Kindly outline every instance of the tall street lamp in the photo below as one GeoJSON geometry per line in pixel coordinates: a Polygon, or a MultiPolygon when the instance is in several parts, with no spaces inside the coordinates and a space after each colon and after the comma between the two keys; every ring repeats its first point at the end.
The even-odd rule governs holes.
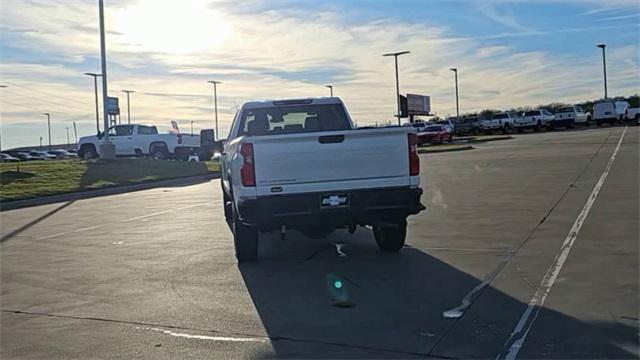
{"type": "Polygon", "coordinates": [[[131,90],[123,90],[121,91],[127,94],[127,110],[128,120],[128,124],[131,124],[130,117],[130,93],[135,93],[135,91],[131,90]]]}
{"type": "Polygon", "coordinates": [[[218,121],[217,100],[217,84],[218,84],[222,83],[218,81],[206,81],[209,83],[213,84],[214,92],[214,104],[215,124],[215,140],[219,139],[218,130],[218,121]]]}
{"type": "Polygon", "coordinates": [[[96,130],[98,134],[100,130],[99,121],[99,110],[98,93],[97,78],[102,76],[103,75],[99,74],[87,72],[88,73],[84,73],[84,75],[91,76],[94,78],[94,88],[95,98],[96,118],[96,130]]]}
{"type": "Polygon", "coordinates": [[[606,99],[608,98],[607,89],[607,82],[606,67],[606,63],[605,50],[606,44],[599,44],[596,46],[602,49],[602,52],[603,68],[604,82],[604,98],[606,99]]]}
{"type": "Polygon", "coordinates": [[[326,85],[324,86],[330,89],[330,97],[333,97],[333,86],[331,85],[326,85]]]}
{"type": "Polygon", "coordinates": [[[456,104],[456,119],[459,119],[460,115],[459,110],[459,104],[458,85],[458,69],[456,68],[450,68],[450,70],[454,72],[455,76],[455,84],[456,104]]]}
{"type": "Polygon", "coordinates": [[[109,127],[108,110],[107,98],[108,94],[107,69],[106,44],[104,18],[104,0],[99,0],[99,20],[100,36],[101,58],[102,87],[103,107],[103,117],[105,133],[103,137],[103,141],[100,145],[99,149],[100,157],[103,159],[115,159],[115,151],[116,153],[115,145],[111,143],[106,133],[109,127]]]}
{"type": "Polygon", "coordinates": [[[383,56],[394,56],[395,64],[396,86],[396,91],[397,109],[398,125],[402,124],[401,123],[401,106],[399,88],[398,62],[398,56],[405,54],[409,54],[411,52],[407,51],[404,51],[400,52],[383,54],[383,56]]]}
{"type": "Polygon", "coordinates": [[[51,150],[52,145],[51,136],[50,118],[50,113],[42,113],[47,117],[48,135],[49,150],[51,150]]]}

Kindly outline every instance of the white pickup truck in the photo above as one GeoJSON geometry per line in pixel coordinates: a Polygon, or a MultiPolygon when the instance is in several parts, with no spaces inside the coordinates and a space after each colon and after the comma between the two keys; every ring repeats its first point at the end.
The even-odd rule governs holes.
{"type": "Polygon", "coordinates": [[[381,251],[398,252],[404,245],[407,225],[406,218],[423,210],[419,175],[420,167],[416,146],[417,140],[413,127],[356,128],[339,97],[253,102],[245,103],[237,113],[224,148],[221,160],[221,180],[225,214],[233,232],[237,261],[253,261],[257,260],[259,233],[278,231],[284,236],[287,229],[296,229],[310,237],[326,237],[337,228],[347,228],[352,232],[359,226],[372,226],[375,239],[381,251]]]}
{"type": "Polygon", "coordinates": [[[588,125],[591,120],[591,115],[589,112],[585,112],[580,106],[565,106],[567,107],[562,107],[556,110],[555,117],[553,124],[554,127],[559,127],[564,126],[568,128],[572,128],[578,124],[588,125]]]}
{"type": "MultiPolygon", "coordinates": [[[[111,143],[115,145],[117,156],[136,156],[149,155],[156,159],[165,159],[172,158],[186,160],[190,154],[197,152],[200,147],[200,135],[193,135],[176,133],[160,134],[155,126],[135,125],[117,125],[108,129],[107,134],[111,143]]],[[[104,134],[82,137],[79,139],[78,156],[85,159],[97,158],[99,155],[98,149],[100,144],[103,140],[104,134]]]]}
{"type": "Polygon", "coordinates": [[[538,109],[536,110],[531,110],[523,112],[521,116],[521,121],[527,123],[531,123],[535,131],[540,131],[544,127],[548,128],[552,127],[555,117],[552,113],[545,109],[538,109]]]}
{"type": "Polygon", "coordinates": [[[481,128],[487,133],[492,133],[495,131],[500,131],[506,134],[512,129],[514,125],[515,117],[511,113],[503,112],[494,114],[489,118],[481,120],[481,128]]]}

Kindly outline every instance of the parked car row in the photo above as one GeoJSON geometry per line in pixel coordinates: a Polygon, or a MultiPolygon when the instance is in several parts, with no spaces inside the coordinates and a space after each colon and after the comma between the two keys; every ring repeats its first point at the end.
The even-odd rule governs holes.
{"type": "Polygon", "coordinates": [[[10,151],[1,153],[0,161],[5,162],[32,161],[39,160],[44,160],[65,159],[77,157],[76,149],[67,150],[59,149],[58,150],[38,151],[39,150],[21,151],[10,151]]]}
{"type": "MultiPolygon", "coordinates": [[[[576,105],[562,107],[556,110],[555,114],[544,108],[526,111],[518,113],[512,112],[499,112],[485,118],[478,114],[468,115],[455,120],[451,130],[453,134],[460,136],[467,135],[476,135],[482,133],[508,133],[512,131],[522,132],[526,130],[539,131],[543,129],[549,130],[562,127],[571,129],[578,125],[588,126],[592,123],[601,126],[606,123],[612,124],[630,121],[637,125],[640,123],[640,108],[630,108],[628,102],[613,100],[601,100],[594,105],[593,114],[576,105]]],[[[438,125],[441,122],[433,122],[438,125]]]]}

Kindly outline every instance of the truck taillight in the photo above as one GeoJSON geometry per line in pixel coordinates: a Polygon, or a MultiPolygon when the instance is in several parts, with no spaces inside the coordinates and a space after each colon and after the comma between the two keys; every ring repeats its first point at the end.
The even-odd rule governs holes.
{"type": "Polygon", "coordinates": [[[420,162],[419,157],[417,151],[417,147],[418,139],[417,135],[413,133],[409,133],[408,136],[409,163],[409,172],[410,176],[419,175],[420,171],[420,162]]]}
{"type": "Polygon", "coordinates": [[[254,157],[253,144],[249,143],[242,144],[240,152],[243,157],[243,164],[240,171],[241,177],[241,182],[243,186],[256,186],[254,157]]]}

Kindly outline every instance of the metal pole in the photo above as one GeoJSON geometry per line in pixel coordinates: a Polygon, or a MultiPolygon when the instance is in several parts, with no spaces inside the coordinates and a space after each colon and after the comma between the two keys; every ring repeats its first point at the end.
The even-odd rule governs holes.
{"type": "Polygon", "coordinates": [[[103,0],[99,0],[99,11],[100,33],[101,55],[102,84],[103,110],[105,136],[103,137],[105,142],[109,142],[109,138],[106,134],[109,124],[107,103],[108,89],[107,83],[106,48],[105,40],[104,17],[104,4],[103,0]]]}
{"type": "Polygon", "coordinates": [[[135,91],[131,90],[123,90],[121,91],[127,94],[127,108],[128,120],[128,124],[131,124],[130,117],[130,93],[135,93],[135,91]]]}
{"type": "Polygon", "coordinates": [[[69,127],[65,127],[66,131],[67,141],[67,146],[71,145],[70,144],[69,135],[69,127]]]}
{"type": "Polygon", "coordinates": [[[41,149],[42,148],[42,144],[43,138],[42,136],[39,137],[40,143],[39,149],[40,148],[41,149]]]}
{"type": "Polygon", "coordinates": [[[398,60],[398,56],[410,53],[409,51],[404,51],[402,52],[383,54],[383,56],[394,56],[395,64],[396,86],[396,93],[397,111],[398,125],[401,125],[401,106],[399,88],[399,83],[398,60]]]}
{"type": "Polygon", "coordinates": [[[51,150],[52,145],[51,136],[50,118],[50,114],[48,113],[43,113],[43,115],[47,116],[48,135],[48,137],[49,150],[51,150]]]}
{"type": "Polygon", "coordinates": [[[596,46],[602,48],[603,73],[604,77],[604,96],[606,100],[608,98],[607,85],[606,62],[606,58],[605,51],[606,44],[600,44],[596,46]]]}
{"type": "Polygon", "coordinates": [[[333,97],[333,86],[331,85],[326,85],[326,87],[330,89],[330,97],[333,97]]]}
{"type": "Polygon", "coordinates": [[[74,120],[73,124],[74,134],[74,142],[75,140],[74,144],[77,145],[78,142],[77,137],[77,130],[76,123],[74,120]]]}
{"type": "Polygon", "coordinates": [[[459,103],[458,84],[458,69],[456,68],[451,68],[450,70],[454,72],[455,76],[455,83],[456,103],[456,119],[459,119],[460,115],[459,110],[459,103]]]}
{"type": "Polygon", "coordinates": [[[191,134],[193,137],[193,121],[190,122],[191,128],[191,134]]]}
{"type": "Polygon", "coordinates": [[[101,77],[101,74],[91,73],[83,73],[88,76],[92,76],[94,80],[94,87],[95,99],[96,119],[96,130],[98,134],[100,132],[99,117],[99,109],[98,92],[97,77],[101,77]]]}
{"type": "Polygon", "coordinates": [[[215,140],[219,139],[218,130],[218,121],[217,100],[217,84],[218,84],[222,83],[218,81],[206,81],[209,83],[213,84],[214,88],[214,103],[215,123],[215,127],[214,140],[215,140]]]}
{"type": "Polygon", "coordinates": [[[217,83],[214,83],[214,101],[215,121],[215,137],[216,141],[219,137],[218,131],[219,133],[218,126],[218,118],[217,99],[217,83]]]}

